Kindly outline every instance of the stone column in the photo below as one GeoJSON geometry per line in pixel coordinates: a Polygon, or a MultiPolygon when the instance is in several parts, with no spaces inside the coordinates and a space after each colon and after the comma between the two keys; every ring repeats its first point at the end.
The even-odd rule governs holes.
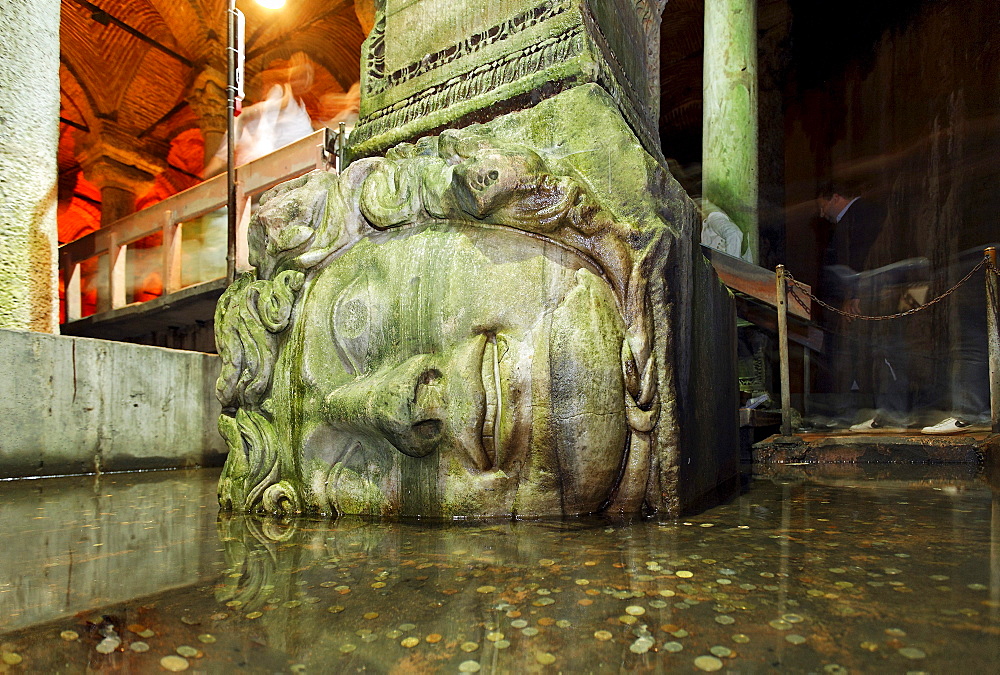
{"type": "Polygon", "coordinates": [[[0,135],[0,328],[58,332],[57,254],[57,157],[59,108],[60,4],[58,0],[14,0],[5,3],[0,15],[0,116],[3,131],[0,135]]]}
{"type": "Polygon", "coordinates": [[[226,86],[226,73],[207,65],[195,78],[187,98],[189,104],[198,118],[205,143],[204,158],[206,163],[213,157],[221,144],[227,128],[226,113],[227,109],[226,86]]]}
{"type": "Polygon", "coordinates": [[[135,211],[135,199],[148,188],[158,170],[155,165],[139,167],[115,157],[113,152],[109,152],[106,146],[99,148],[90,148],[81,157],[81,165],[84,175],[88,181],[100,189],[102,202],[101,217],[101,227],[105,227],[135,211]]]}
{"type": "Polygon", "coordinates": [[[758,106],[757,73],[757,0],[705,0],[703,100],[703,196],[725,211],[744,233],[754,261],[758,261],[758,106]]]}
{"type": "Polygon", "coordinates": [[[117,138],[111,129],[93,133],[90,139],[81,144],[78,158],[85,177],[101,191],[101,227],[105,227],[135,211],[135,199],[149,188],[155,176],[165,168],[163,161],[149,156],[144,152],[117,138]]]}

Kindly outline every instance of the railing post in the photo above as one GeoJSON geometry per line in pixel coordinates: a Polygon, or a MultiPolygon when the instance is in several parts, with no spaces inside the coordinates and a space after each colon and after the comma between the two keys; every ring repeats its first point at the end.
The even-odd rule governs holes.
{"type": "Polygon", "coordinates": [[[108,254],[109,270],[109,287],[110,309],[117,309],[126,306],[126,263],[127,245],[119,243],[113,231],[110,237],[108,254]]]}
{"type": "Polygon", "coordinates": [[[993,433],[1000,433],[1000,306],[1000,276],[993,271],[997,269],[997,252],[994,247],[985,248],[985,255],[989,261],[990,267],[985,272],[986,286],[987,335],[988,347],[991,411],[991,427],[993,433]]]}
{"type": "Polygon", "coordinates": [[[781,436],[790,437],[792,432],[789,357],[787,314],[787,287],[784,264],[776,266],[776,304],[778,319],[778,329],[780,372],[781,402],[781,436]]]}
{"type": "Polygon", "coordinates": [[[173,211],[167,211],[163,228],[163,241],[162,245],[163,265],[163,296],[181,289],[182,261],[182,224],[173,222],[173,211]]]}
{"type": "Polygon", "coordinates": [[[346,122],[340,122],[339,127],[337,162],[337,172],[340,173],[346,168],[346,122]]]}
{"type": "Polygon", "coordinates": [[[315,168],[319,170],[328,170],[331,165],[329,158],[329,141],[331,134],[331,129],[324,127],[324,138],[316,147],[316,159],[315,168]]]}
{"type": "Polygon", "coordinates": [[[64,292],[66,311],[66,322],[73,321],[82,318],[82,294],[81,263],[71,259],[67,259],[63,261],[66,267],[65,288],[64,292]]]}
{"type": "Polygon", "coordinates": [[[236,210],[237,224],[235,236],[235,274],[250,269],[248,257],[248,234],[251,212],[251,200],[244,192],[244,182],[238,175],[236,186],[236,210]]]}

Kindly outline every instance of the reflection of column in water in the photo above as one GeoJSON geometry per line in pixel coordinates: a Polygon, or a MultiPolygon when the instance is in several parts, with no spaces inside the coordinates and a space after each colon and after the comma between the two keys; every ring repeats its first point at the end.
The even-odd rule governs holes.
{"type": "Polygon", "coordinates": [[[779,613],[783,614],[786,610],[786,605],[789,582],[789,562],[791,506],[791,494],[790,483],[786,481],[782,486],[782,509],[780,537],[780,552],[779,589],[779,613]]]}
{"type": "Polygon", "coordinates": [[[182,285],[186,286],[223,277],[226,271],[227,235],[227,209],[223,207],[200,218],[184,222],[182,230],[182,285]]]}
{"type": "Polygon", "coordinates": [[[750,525],[752,500],[749,489],[738,497],[739,511],[739,525],[750,525]]]}
{"type": "Polygon", "coordinates": [[[991,516],[990,561],[990,597],[991,601],[990,608],[991,619],[995,622],[1000,618],[1000,493],[993,493],[991,516]]]}
{"type": "Polygon", "coordinates": [[[208,281],[226,276],[227,266],[228,232],[227,209],[223,208],[203,217],[203,231],[201,255],[201,281],[208,281]]]}

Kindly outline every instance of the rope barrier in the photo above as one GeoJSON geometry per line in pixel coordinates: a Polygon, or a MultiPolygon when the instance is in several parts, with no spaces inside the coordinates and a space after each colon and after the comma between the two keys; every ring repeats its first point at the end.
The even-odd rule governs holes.
{"type": "MultiPolygon", "coordinates": [[[[806,285],[796,281],[789,272],[785,272],[786,281],[799,290],[818,304],[826,309],[842,316],[857,320],[878,321],[896,319],[911,315],[924,310],[940,302],[955,292],[973,277],[977,271],[984,268],[991,273],[1000,275],[1000,269],[991,263],[989,257],[985,257],[959,281],[949,289],[937,297],[917,307],[895,314],[875,316],[858,314],[839,309],[820,299],[810,291],[806,285]]],[[[809,310],[796,293],[790,294],[799,305],[808,311],[809,310]]]]}

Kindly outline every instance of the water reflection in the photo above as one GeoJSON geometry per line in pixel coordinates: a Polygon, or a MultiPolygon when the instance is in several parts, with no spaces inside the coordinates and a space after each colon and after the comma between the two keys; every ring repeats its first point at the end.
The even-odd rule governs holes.
{"type": "MultiPolygon", "coordinates": [[[[949,671],[958,663],[976,673],[992,670],[1000,648],[1000,510],[986,485],[957,473],[886,482],[862,474],[825,476],[813,467],[760,478],[736,501],[682,522],[613,524],[605,521],[454,523],[282,520],[236,517],[191,518],[189,528],[161,528],[158,539],[107,538],[107,559],[124,561],[116,571],[107,562],[98,572],[117,579],[123,591],[141,577],[146,586],[185,584],[129,601],[101,589],[92,593],[87,611],[66,617],[60,598],[49,616],[62,618],[24,628],[10,623],[0,637],[5,657],[30,670],[85,671],[112,668],[141,672],[160,666],[208,671],[301,672],[312,671],[455,672],[734,670],[738,672],[949,671]],[[200,536],[196,564],[152,551],[171,551],[200,536]],[[120,642],[108,655],[97,650],[110,635],[120,642]]],[[[127,529],[134,509],[167,513],[214,488],[215,471],[186,474],[183,493],[175,478],[103,487],[100,493],[119,496],[117,517],[127,529]]],[[[50,536],[32,527],[29,513],[55,493],[47,488],[33,502],[23,493],[4,527],[27,550],[50,536]]],[[[48,575],[39,561],[30,569],[3,569],[3,578],[22,578],[22,587],[48,575]]],[[[82,598],[94,582],[75,573],[59,582],[82,598]]],[[[97,514],[73,517],[75,527],[117,528],[97,514]]],[[[3,621],[25,611],[5,599],[3,621]]],[[[67,486],[68,508],[83,498],[67,486]]]]}
{"type": "Polygon", "coordinates": [[[106,604],[119,602],[208,578],[214,571],[208,563],[217,557],[217,542],[204,538],[205,528],[215,522],[214,486],[210,477],[218,472],[176,471],[58,479],[5,481],[0,489],[0,515],[3,530],[3,549],[0,558],[0,630],[36,624],[106,604]]]}

